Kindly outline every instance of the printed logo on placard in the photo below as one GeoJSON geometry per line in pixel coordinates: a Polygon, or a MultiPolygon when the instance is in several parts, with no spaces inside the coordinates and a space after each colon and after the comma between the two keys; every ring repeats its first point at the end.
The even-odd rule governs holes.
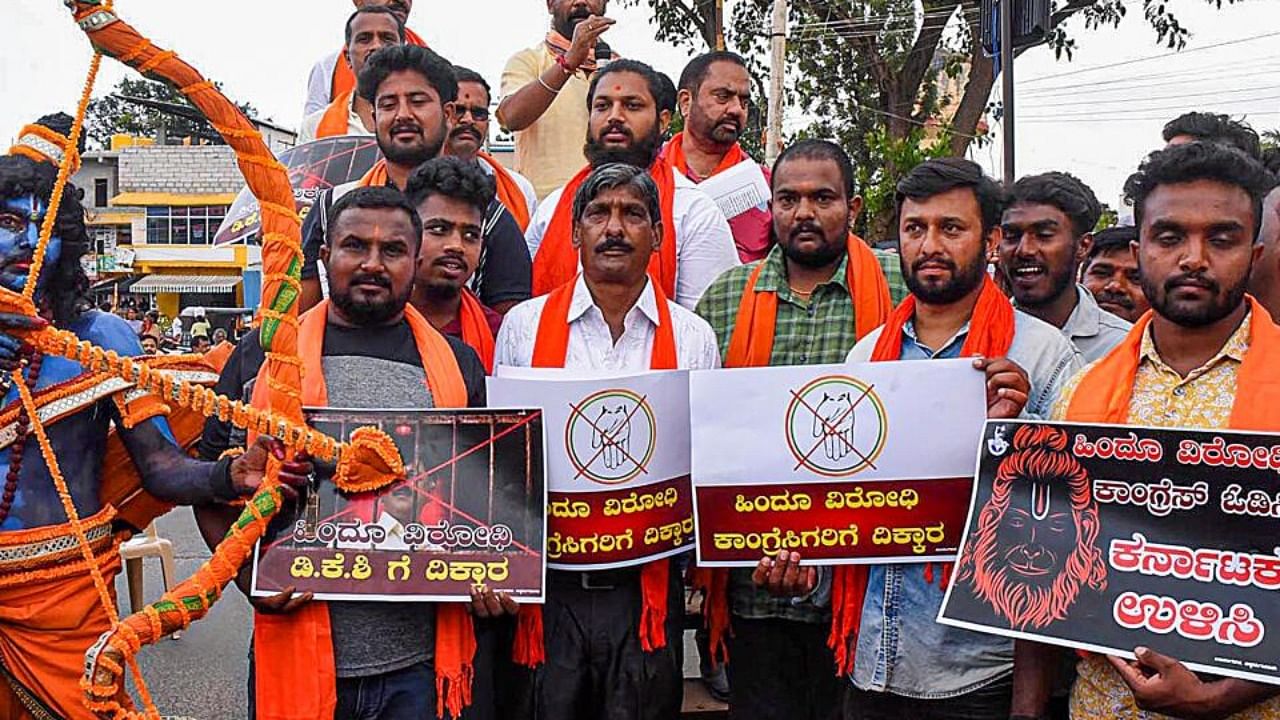
{"type": "Polygon", "coordinates": [[[570,461],[575,469],[575,479],[584,478],[597,484],[614,485],[625,483],[648,471],[647,467],[656,450],[656,425],[654,412],[646,398],[626,389],[610,389],[597,392],[572,405],[565,431],[565,445],[570,461]]]}
{"type": "Polygon", "coordinates": [[[785,421],[785,433],[789,449],[797,461],[793,470],[804,468],[818,474],[834,477],[846,477],[872,467],[885,447],[888,430],[888,417],[883,403],[872,385],[851,376],[831,375],[817,378],[798,390],[793,390],[785,421]]]}

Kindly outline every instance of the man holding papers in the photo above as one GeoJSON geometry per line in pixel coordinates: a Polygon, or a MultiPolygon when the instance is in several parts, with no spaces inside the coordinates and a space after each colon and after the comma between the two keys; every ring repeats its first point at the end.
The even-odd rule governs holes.
{"type": "MultiPolygon", "coordinates": [[[[546,295],[518,305],[510,311],[496,340],[496,365],[633,374],[651,370],[708,369],[720,366],[715,337],[707,322],[674,303],[648,275],[649,260],[670,237],[661,219],[658,188],[646,170],[624,164],[606,164],[592,170],[577,190],[572,201],[572,241],[583,273],[546,295]]],[[[681,662],[682,587],[669,558],[633,567],[589,572],[548,571],[546,606],[521,610],[516,662],[537,667],[527,700],[537,708],[529,717],[570,720],[604,717],[629,720],[668,718],[679,714],[682,695],[681,662]]]]}

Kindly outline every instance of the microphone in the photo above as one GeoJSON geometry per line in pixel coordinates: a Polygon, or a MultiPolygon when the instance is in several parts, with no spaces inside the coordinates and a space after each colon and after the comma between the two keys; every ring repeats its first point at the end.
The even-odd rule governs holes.
{"type": "Polygon", "coordinates": [[[597,66],[601,66],[611,61],[613,57],[612,50],[604,40],[601,39],[597,41],[594,50],[594,55],[597,66]]]}

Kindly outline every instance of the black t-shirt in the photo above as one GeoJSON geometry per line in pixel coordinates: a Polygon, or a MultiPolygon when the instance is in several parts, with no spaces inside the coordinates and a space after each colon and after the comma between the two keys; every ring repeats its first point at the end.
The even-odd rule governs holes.
{"type": "MultiPolygon", "coordinates": [[[[407,320],[394,325],[371,327],[345,327],[329,323],[326,328],[323,349],[324,356],[353,356],[378,358],[418,366],[421,361],[407,320]]],[[[215,388],[217,394],[247,402],[251,399],[254,382],[265,359],[258,332],[250,332],[242,339],[228,359],[215,388]]],[[[485,370],[474,350],[456,338],[445,336],[458,363],[468,395],[468,407],[484,407],[487,402],[485,392],[485,370]]],[[[228,448],[244,446],[244,432],[214,416],[207,420],[198,448],[201,457],[215,461],[228,448]]]]}
{"type": "MultiPolygon", "coordinates": [[[[530,298],[532,294],[532,264],[524,236],[514,218],[496,198],[487,210],[482,229],[484,242],[478,266],[469,286],[485,305],[492,306],[506,302],[519,302],[530,298]]],[[[333,201],[333,192],[344,193],[353,186],[344,185],[321,194],[304,222],[302,230],[304,262],[301,272],[303,280],[318,278],[319,251],[324,242],[326,216],[333,201]]]]}

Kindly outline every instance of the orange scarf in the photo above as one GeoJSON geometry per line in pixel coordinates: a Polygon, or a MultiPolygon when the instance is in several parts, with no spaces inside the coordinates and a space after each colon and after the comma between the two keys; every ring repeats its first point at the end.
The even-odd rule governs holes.
{"type": "MultiPolygon", "coordinates": [[[[574,195],[593,169],[589,165],[576,174],[563,189],[552,218],[542,238],[541,244],[533,260],[532,281],[534,297],[544,295],[572,280],[577,273],[578,259],[572,241],[573,230],[572,209],[574,195]]],[[[658,159],[650,168],[650,174],[659,189],[663,238],[649,265],[649,274],[668,297],[675,297],[676,271],[677,267],[676,248],[677,241],[673,213],[675,184],[673,171],[658,159]]]]}
{"type": "MultiPolygon", "coordinates": [[[[329,614],[326,603],[317,600],[288,615],[255,613],[254,646],[257,720],[330,720],[336,706],[336,674],[329,614]]],[[[437,604],[435,651],[437,713],[443,715],[445,708],[455,717],[471,702],[472,663],[476,645],[471,618],[462,603],[437,604]]],[[[435,405],[442,408],[467,406],[467,390],[449,343],[411,306],[406,306],[405,317],[413,334],[435,405]]],[[[324,300],[301,317],[297,344],[303,365],[302,405],[322,407],[329,403],[322,365],[323,341],[330,303],[324,300]]],[[[264,363],[252,393],[254,407],[265,402],[270,382],[264,363]]]]}
{"type": "MultiPolygon", "coordinates": [[[[835,568],[833,579],[832,603],[833,619],[828,645],[834,651],[838,674],[844,676],[852,673],[856,657],[857,640],[870,569],[868,565],[842,565],[835,568]]],[[[960,353],[962,357],[981,356],[989,358],[1005,357],[1012,343],[1015,331],[1014,307],[989,277],[985,278],[971,317],[969,331],[960,353]]],[[[913,294],[902,302],[889,318],[876,344],[871,358],[873,362],[900,360],[905,325],[914,318],[916,302],[913,294]]],[[[951,565],[942,566],[940,580],[943,587],[948,583],[951,565]]],[[[926,581],[932,582],[934,573],[930,563],[924,570],[926,581]]]]}
{"type": "MultiPolygon", "coordinates": [[[[335,100],[342,94],[355,90],[357,80],[346,55],[345,46],[339,53],[332,77],[330,99],[335,100]]],[[[425,41],[413,31],[405,27],[405,43],[422,47],[428,47],[425,41]]]]}
{"type": "MultiPolygon", "coordinates": [[[[552,291],[542,311],[531,366],[543,368],[563,368],[567,357],[569,334],[568,316],[577,283],[576,279],[552,291]]],[[[641,586],[642,604],[639,632],[642,649],[647,653],[666,647],[665,624],[668,612],[667,597],[671,561],[666,558],[645,563],[641,571],[641,586]]],[[[514,662],[533,668],[545,660],[542,632],[541,607],[522,604],[518,621],[518,629],[513,651],[514,662]]],[[[668,301],[661,288],[653,284],[659,320],[652,347],[650,370],[674,370],[678,365],[676,345],[668,301]]]]}
{"type": "Polygon", "coordinates": [[[526,231],[530,220],[529,209],[525,195],[510,173],[503,165],[487,152],[479,151],[477,155],[478,159],[488,164],[494,171],[498,199],[508,210],[516,221],[522,232],[526,231]]]}
{"type": "Polygon", "coordinates": [[[333,100],[326,109],[316,130],[315,139],[349,135],[349,118],[353,108],[354,90],[348,90],[333,100]]]}
{"type": "MultiPolygon", "coordinates": [[[[668,166],[672,167],[691,179],[688,163],[683,148],[683,141],[687,131],[683,131],[674,135],[666,145],[660,157],[668,166]]],[[[751,159],[736,142],[707,177],[712,177],[733,167],[740,163],[751,159]]]]}
{"type": "Polygon", "coordinates": [[[492,374],[495,349],[495,339],[480,301],[469,289],[463,288],[461,292],[461,304],[458,317],[462,330],[462,341],[475,350],[487,372],[492,374]]]}
{"type": "Polygon", "coordinates": [[[387,163],[385,159],[379,159],[374,165],[358,182],[359,187],[383,187],[389,184],[389,177],[387,171],[387,163]]]}
{"type": "MultiPolygon", "coordinates": [[[[756,283],[764,265],[762,261],[750,276],[744,290],[724,364],[729,368],[769,366],[776,332],[777,293],[773,291],[755,291],[756,283]]],[[[893,308],[888,284],[875,254],[858,236],[850,233],[848,237],[848,259],[846,263],[846,281],[854,308],[855,338],[860,339],[884,323],[893,308]]],[[[727,593],[728,571],[724,569],[700,569],[694,571],[693,585],[704,593],[704,614],[708,627],[713,658],[727,659],[728,653],[724,638],[730,630],[730,617],[727,593]]]]}
{"type": "MultiPolygon", "coordinates": [[[[1274,431],[1280,427],[1280,376],[1276,370],[1280,365],[1280,329],[1256,300],[1250,296],[1246,298],[1251,308],[1249,348],[1238,371],[1235,398],[1228,424],[1232,430],[1274,431]]],[[[1140,362],[1140,351],[1143,337],[1154,315],[1149,310],[1134,326],[1124,340],[1107,355],[1088,370],[1068,406],[1065,419],[1072,422],[1124,424],[1128,421],[1134,381],[1140,362]]]]}

